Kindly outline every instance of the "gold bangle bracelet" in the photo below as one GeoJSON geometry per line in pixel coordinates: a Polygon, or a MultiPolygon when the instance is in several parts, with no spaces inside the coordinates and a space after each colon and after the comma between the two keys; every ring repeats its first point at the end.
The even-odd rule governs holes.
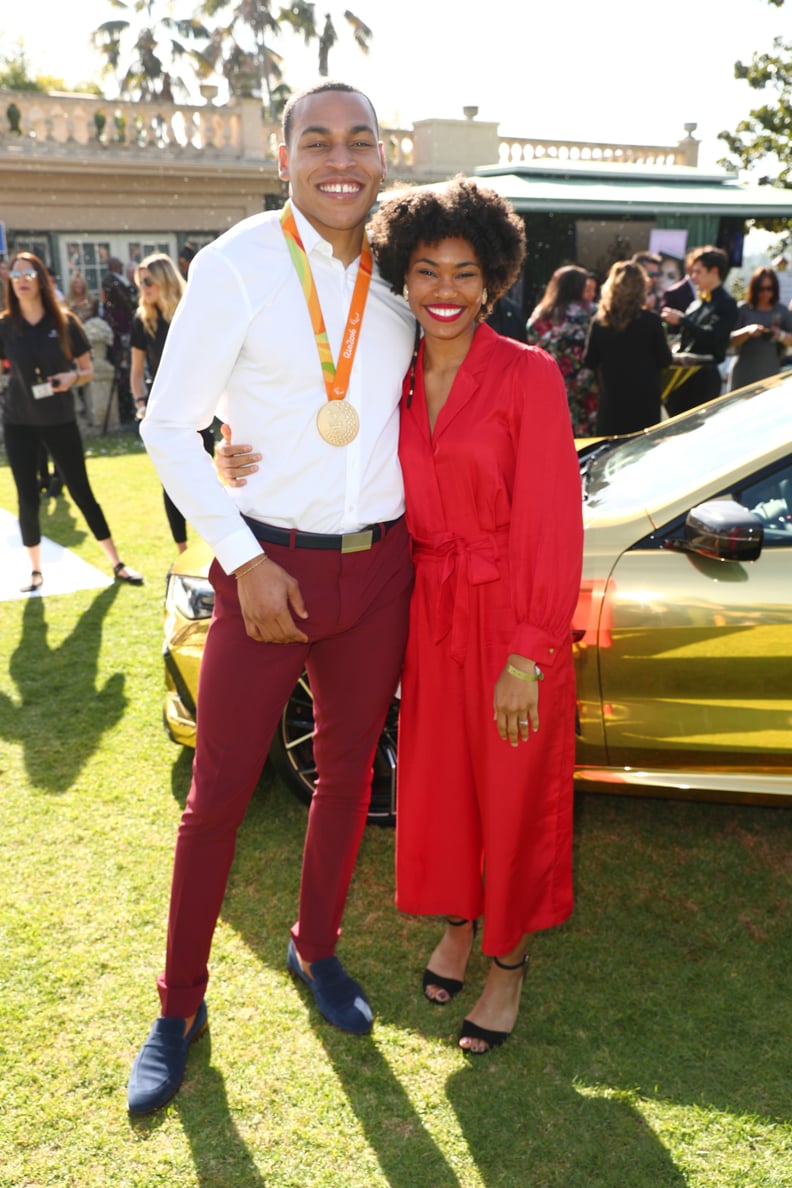
{"type": "Polygon", "coordinates": [[[520,680],[524,681],[533,682],[544,680],[544,675],[537,665],[534,666],[534,671],[530,672],[519,669],[509,662],[505,665],[507,673],[520,680]]]}
{"type": "Polygon", "coordinates": [[[246,575],[267,559],[267,554],[262,550],[261,555],[257,557],[247,564],[247,567],[234,572],[234,576],[236,580],[246,575]]]}

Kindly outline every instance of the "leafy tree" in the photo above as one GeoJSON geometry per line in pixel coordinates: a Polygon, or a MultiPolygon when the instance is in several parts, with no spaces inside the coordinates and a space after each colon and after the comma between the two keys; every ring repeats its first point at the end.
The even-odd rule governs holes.
{"type": "MultiPolygon", "coordinates": [[[[784,187],[792,187],[792,44],[776,36],[771,53],[755,53],[749,66],[738,60],[734,67],[735,77],[745,81],[756,91],[771,91],[771,100],[750,111],[747,118],[739,122],[733,132],[722,131],[718,137],[726,143],[730,156],[721,160],[722,165],[750,169],[766,161],[774,171],[759,178],[760,184],[773,184],[784,187]]],[[[780,253],[792,246],[792,220],[781,218],[755,219],[755,226],[782,233],[777,249],[780,253]]],[[[785,0],[767,0],[776,7],[782,7],[785,0]]]]}
{"type": "MultiPolygon", "coordinates": [[[[733,132],[723,131],[718,136],[727,145],[730,155],[720,163],[750,169],[769,158],[777,170],[774,176],[766,176],[760,179],[762,183],[792,187],[792,43],[776,36],[771,53],[755,53],[749,65],[739,61],[734,66],[735,77],[745,81],[754,91],[769,92],[768,101],[750,112],[747,118],[739,122],[733,132]]],[[[785,0],[767,0],[776,7],[782,7],[785,0]]]]}
{"type": "Polygon", "coordinates": [[[157,98],[172,102],[175,91],[187,95],[188,89],[177,69],[184,62],[191,74],[200,78],[210,75],[212,67],[200,49],[186,44],[189,40],[206,42],[210,33],[197,18],[175,19],[161,11],[163,7],[161,0],[107,0],[114,9],[123,10],[136,19],[118,19],[105,22],[91,35],[92,44],[106,58],[102,73],[116,77],[121,95],[146,100],[157,98]]]}
{"type": "Polygon", "coordinates": [[[21,41],[10,54],[0,53],[0,89],[22,91],[45,92],[49,90],[66,90],[66,84],[62,79],[31,74],[24,45],[21,41]]]}

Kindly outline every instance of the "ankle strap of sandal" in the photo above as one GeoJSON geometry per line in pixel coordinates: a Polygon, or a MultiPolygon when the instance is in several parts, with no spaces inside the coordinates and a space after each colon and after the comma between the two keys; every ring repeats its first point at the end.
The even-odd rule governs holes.
{"type": "Polygon", "coordinates": [[[502,961],[496,956],[493,959],[494,963],[501,969],[511,971],[519,969],[527,965],[529,960],[529,954],[525,953],[522,959],[515,964],[507,964],[502,961]]]}

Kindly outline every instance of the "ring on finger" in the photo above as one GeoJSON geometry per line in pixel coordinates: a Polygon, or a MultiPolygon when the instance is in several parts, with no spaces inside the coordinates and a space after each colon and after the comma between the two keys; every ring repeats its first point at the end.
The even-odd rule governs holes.
{"type": "Polygon", "coordinates": [[[518,720],[518,725],[521,726],[525,726],[529,725],[529,722],[526,718],[525,720],[518,720]]]}

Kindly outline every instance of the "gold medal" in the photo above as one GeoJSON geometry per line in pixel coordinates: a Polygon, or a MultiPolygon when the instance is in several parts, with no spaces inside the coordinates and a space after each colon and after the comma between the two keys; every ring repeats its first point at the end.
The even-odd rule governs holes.
{"type": "Polygon", "coordinates": [[[323,439],[329,444],[336,446],[342,446],[348,444],[355,439],[359,431],[359,418],[356,409],[344,399],[328,400],[320,409],[316,417],[318,431],[323,439]]]}

